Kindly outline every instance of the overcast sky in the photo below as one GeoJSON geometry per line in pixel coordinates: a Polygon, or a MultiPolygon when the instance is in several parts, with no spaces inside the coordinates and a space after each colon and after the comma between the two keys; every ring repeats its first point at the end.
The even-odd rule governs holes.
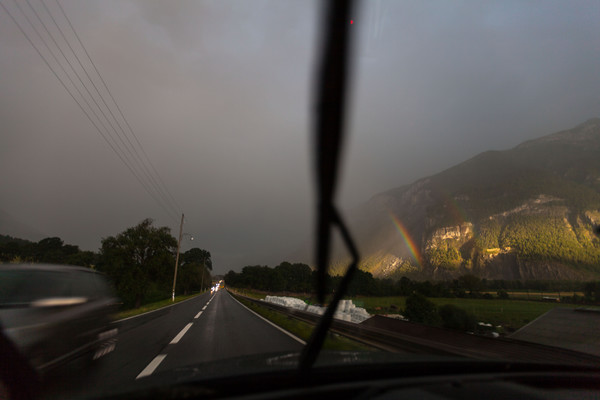
{"type": "MultiPolygon", "coordinates": [[[[313,77],[319,40],[320,3],[313,1],[260,0],[256,1],[105,1],[59,0],[72,24],[153,165],[179,206],[164,208],[187,215],[183,231],[193,234],[195,241],[184,240],[183,250],[197,246],[211,251],[217,274],[252,264],[276,264],[303,244],[312,232],[313,189],[311,143],[313,77]]],[[[488,149],[509,149],[522,141],[571,127],[600,114],[600,1],[387,1],[363,1],[353,17],[352,30],[356,35],[346,148],[339,201],[347,211],[376,194],[442,170],[488,149]]],[[[179,220],[162,209],[115,154],[8,15],[0,7],[0,225],[0,233],[13,234],[28,231],[31,240],[53,235],[84,249],[97,250],[103,237],[114,235],[148,217],[177,233],[179,220]]],[[[93,71],[55,0],[44,1],[91,75],[93,71]]],[[[51,57],[13,0],[0,0],[51,62],[51,57]]],[[[77,63],[39,0],[29,1],[77,69],[77,63]]],[[[18,2],[38,30],[54,46],[27,2],[18,2]]],[[[50,63],[62,77],[58,64],[50,63]]]]}

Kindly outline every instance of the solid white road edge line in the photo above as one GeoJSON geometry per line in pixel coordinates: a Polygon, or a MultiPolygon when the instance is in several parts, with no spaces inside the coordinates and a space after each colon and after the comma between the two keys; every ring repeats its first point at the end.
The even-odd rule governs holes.
{"type": "Polygon", "coordinates": [[[258,317],[274,327],[290,337],[297,341],[303,345],[306,345],[306,342],[298,337],[270,321],[254,311],[250,309],[236,299],[234,296],[230,295],[233,300],[234,300],[243,307],[258,317]]]}
{"type": "Polygon", "coordinates": [[[167,355],[165,354],[160,354],[155,357],[140,373],[136,378],[136,380],[147,376],[151,375],[164,359],[167,355]]]}
{"type": "Polygon", "coordinates": [[[178,343],[185,334],[190,328],[193,324],[194,323],[188,323],[173,339],[169,344],[174,344],[178,343]]]}
{"type": "Polygon", "coordinates": [[[202,313],[202,311],[199,311],[195,317],[193,318],[195,319],[199,318],[202,313]]]}

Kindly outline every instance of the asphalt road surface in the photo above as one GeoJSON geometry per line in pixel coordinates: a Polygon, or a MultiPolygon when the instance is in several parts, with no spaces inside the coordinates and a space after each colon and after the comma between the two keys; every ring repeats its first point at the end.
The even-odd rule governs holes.
{"type": "Polygon", "coordinates": [[[301,340],[292,336],[253,313],[238,302],[225,290],[220,290],[213,295],[206,293],[170,307],[140,316],[118,321],[119,335],[116,350],[88,366],[80,362],[74,362],[54,372],[46,391],[49,397],[63,398],[94,392],[96,388],[118,388],[141,378],[177,367],[246,355],[283,351],[299,351],[302,347],[301,340]]]}

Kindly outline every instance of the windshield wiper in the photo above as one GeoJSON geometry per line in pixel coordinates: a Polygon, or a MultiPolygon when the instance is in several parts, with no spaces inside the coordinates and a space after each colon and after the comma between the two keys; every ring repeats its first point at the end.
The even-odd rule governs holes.
{"type": "Polygon", "coordinates": [[[321,62],[317,85],[317,104],[315,133],[317,200],[317,297],[319,302],[324,303],[326,293],[328,264],[330,255],[331,231],[335,225],[339,230],[344,243],[353,258],[323,316],[318,323],[301,354],[299,366],[302,372],[308,372],[318,357],[339,302],[344,295],[358,265],[359,255],[353,240],[334,203],[334,195],[336,187],[338,166],[344,134],[343,130],[347,71],[348,73],[349,32],[350,18],[353,0],[329,0],[324,21],[324,45],[321,50],[321,62]]]}

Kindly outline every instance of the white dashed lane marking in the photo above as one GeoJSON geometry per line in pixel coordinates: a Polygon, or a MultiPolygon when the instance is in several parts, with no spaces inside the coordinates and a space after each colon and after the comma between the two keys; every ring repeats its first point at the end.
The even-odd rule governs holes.
{"type": "Polygon", "coordinates": [[[166,354],[160,354],[155,357],[142,371],[136,378],[136,379],[143,378],[143,377],[151,375],[164,359],[166,356],[166,354]]]}
{"type": "MultiPolygon", "coordinates": [[[[151,375],[162,362],[166,358],[167,354],[159,354],[140,372],[136,378],[139,379],[151,375]]],[[[169,344],[177,344],[183,337],[191,327],[194,323],[188,323],[172,340],[169,344]]],[[[194,318],[195,319],[199,318],[204,310],[205,310],[210,303],[214,296],[214,294],[205,305],[202,309],[202,311],[199,311],[194,318]]]]}
{"type": "Polygon", "coordinates": [[[190,328],[193,324],[194,323],[188,323],[175,337],[170,343],[170,344],[174,344],[178,343],[185,334],[190,328]]]}

